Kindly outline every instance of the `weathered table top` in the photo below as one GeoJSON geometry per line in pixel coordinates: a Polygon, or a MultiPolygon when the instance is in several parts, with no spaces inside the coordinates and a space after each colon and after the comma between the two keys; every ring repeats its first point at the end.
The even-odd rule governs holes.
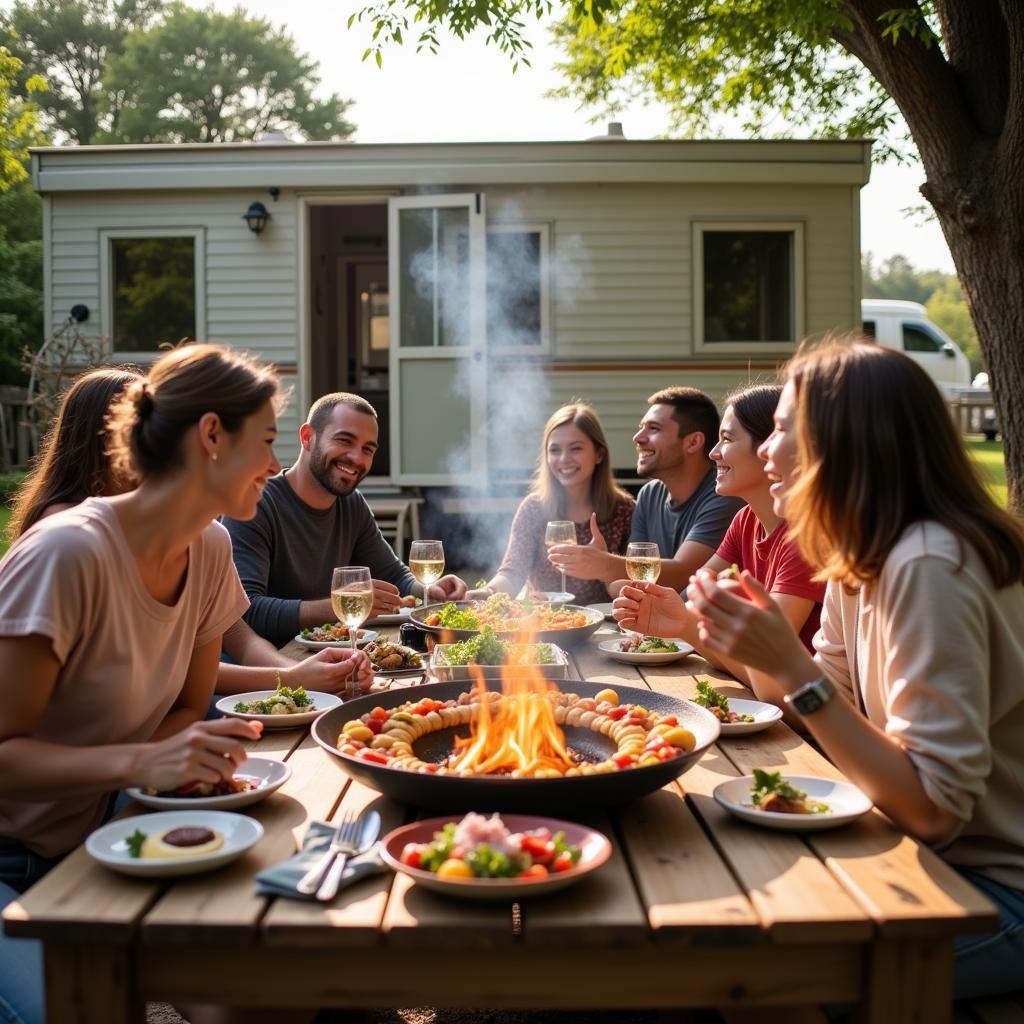
{"type": "MultiPolygon", "coordinates": [[[[720,740],[679,782],[626,807],[577,817],[613,838],[615,854],[604,867],[565,892],[519,906],[455,902],[418,889],[404,876],[384,875],[360,881],[326,905],[256,897],[253,876],[294,853],[309,821],[374,805],[387,831],[417,814],[356,782],[302,730],[268,732],[253,747],[262,755],[286,759],[294,772],[282,791],[248,810],[265,825],[265,838],[243,858],[218,872],[169,882],[132,879],[110,873],[78,849],[4,914],[8,933],[44,940],[51,1019],[112,1022],[140,1020],[143,999],[261,1005],[602,1007],[772,1005],[859,1001],[862,1020],[949,1019],[952,936],[956,931],[987,930],[995,923],[991,905],[930,851],[900,833],[877,811],[844,828],[805,836],[762,830],[731,818],[711,797],[717,783],[760,767],[838,778],[837,769],[781,722],[762,733],[720,740]]],[[[742,697],[744,690],[695,656],[668,666],[641,669],[613,662],[596,649],[611,625],[569,653],[575,677],[690,697],[698,677],[710,676],[724,692],[742,697]]]]}

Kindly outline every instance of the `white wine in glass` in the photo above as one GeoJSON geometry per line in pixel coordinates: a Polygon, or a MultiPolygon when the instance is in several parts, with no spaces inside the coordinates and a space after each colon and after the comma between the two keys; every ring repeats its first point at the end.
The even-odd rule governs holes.
{"type": "MultiPolygon", "coordinates": [[[[576,525],[571,521],[549,521],[546,525],[544,540],[544,544],[548,548],[558,545],[577,544],[576,525]]],[[[561,572],[561,593],[556,598],[561,601],[569,600],[566,582],[566,574],[563,568],[561,572]]]]}
{"type": "MultiPolygon", "coordinates": [[[[369,567],[338,567],[334,569],[332,577],[331,594],[332,607],[338,619],[346,625],[349,629],[352,650],[355,651],[358,629],[371,613],[373,605],[373,586],[369,567]]],[[[354,672],[349,676],[346,694],[351,695],[359,691],[354,672]]]]}
{"type": "Polygon", "coordinates": [[[427,605],[430,601],[428,594],[429,587],[444,575],[445,559],[442,541],[436,540],[416,540],[411,543],[409,562],[409,568],[412,574],[423,587],[422,604],[427,605]]]}
{"type": "Polygon", "coordinates": [[[661,562],[659,549],[657,543],[645,542],[630,542],[627,547],[626,556],[626,571],[630,579],[635,581],[656,582],[659,577],[661,569],[661,562]]]}

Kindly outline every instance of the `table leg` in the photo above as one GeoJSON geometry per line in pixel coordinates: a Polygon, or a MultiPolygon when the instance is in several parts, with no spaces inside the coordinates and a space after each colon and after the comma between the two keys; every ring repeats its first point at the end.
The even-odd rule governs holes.
{"type": "Polygon", "coordinates": [[[52,1024],[142,1024],[146,1018],[144,1003],[135,991],[131,952],[128,947],[97,947],[46,943],[44,950],[47,1019],[52,1024]]]}
{"type": "Polygon", "coordinates": [[[952,978],[953,972],[952,939],[906,941],[878,940],[868,949],[864,997],[853,1018],[861,1024],[947,1024],[952,1020],[952,978]]]}

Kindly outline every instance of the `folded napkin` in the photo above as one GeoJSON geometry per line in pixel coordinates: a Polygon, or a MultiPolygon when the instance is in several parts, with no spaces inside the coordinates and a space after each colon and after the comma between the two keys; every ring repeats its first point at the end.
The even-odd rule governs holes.
{"type": "MultiPolygon", "coordinates": [[[[288,860],[265,869],[256,876],[257,894],[263,896],[278,896],[301,900],[315,901],[315,895],[300,894],[295,887],[306,873],[327,851],[336,828],[328,823],[314,821],[309,825],[300,851],[288,860]]],[[[388,870],[379,853],[380,844],[376,843],[364,854],[349,859],[341,878],[339,889],[347,886],[362,878],[382,873],[388,870]]]]}

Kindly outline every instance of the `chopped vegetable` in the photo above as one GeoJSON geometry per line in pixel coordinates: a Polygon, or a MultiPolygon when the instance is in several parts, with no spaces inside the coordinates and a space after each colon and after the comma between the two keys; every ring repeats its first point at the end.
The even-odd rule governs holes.
{"type": "Polygon", "coordinates": [[[248,714],[271,715],[294,714],[303,712],[313,707],[313,702],[302,686],[294,689],[281,684],[270,697],[246,702],[237,702],[234,708],[235,712],[248,714]]]}
{"type": "Polygon", "coordinates": [[[754,716],[749,714],[740,714],[730,710],[728,697],[713,688],[706,679],[697,681],[697,694],[693,702],[708,709],[724,724],[731,724],[739,722],[754,722],[754,716]]]}
{"type": "Polygon", "coordinates": [[[780,813],[793,813],[804,814],[827,813],[830,809],[826,804],[808,799],[807,794],[782,778],[781,772],[767,772],[761,769],[753,769],[754,785],[751,791],[753,805],[762,810],[780,813]]]}
{"type": "Polygon", "coordinates": [[[146,839],[148,838],[146,834],[137,829],[132,834],[127,837],[125,841],[128,849],[129,856],[133,858],[140,858],[142,847],[146,839]]]}
{"type": "Polygon", "coordinates": [[[463,666],[471,664],[491,666],[510,664],[551,664],[555,661],[549,644],[524,645],[507,642],[497,635],[490,626],[485,626],[480,633],[465,641],[448,646],[444,651],[444,657],[447,664],[453,666],[463,666]]]}

